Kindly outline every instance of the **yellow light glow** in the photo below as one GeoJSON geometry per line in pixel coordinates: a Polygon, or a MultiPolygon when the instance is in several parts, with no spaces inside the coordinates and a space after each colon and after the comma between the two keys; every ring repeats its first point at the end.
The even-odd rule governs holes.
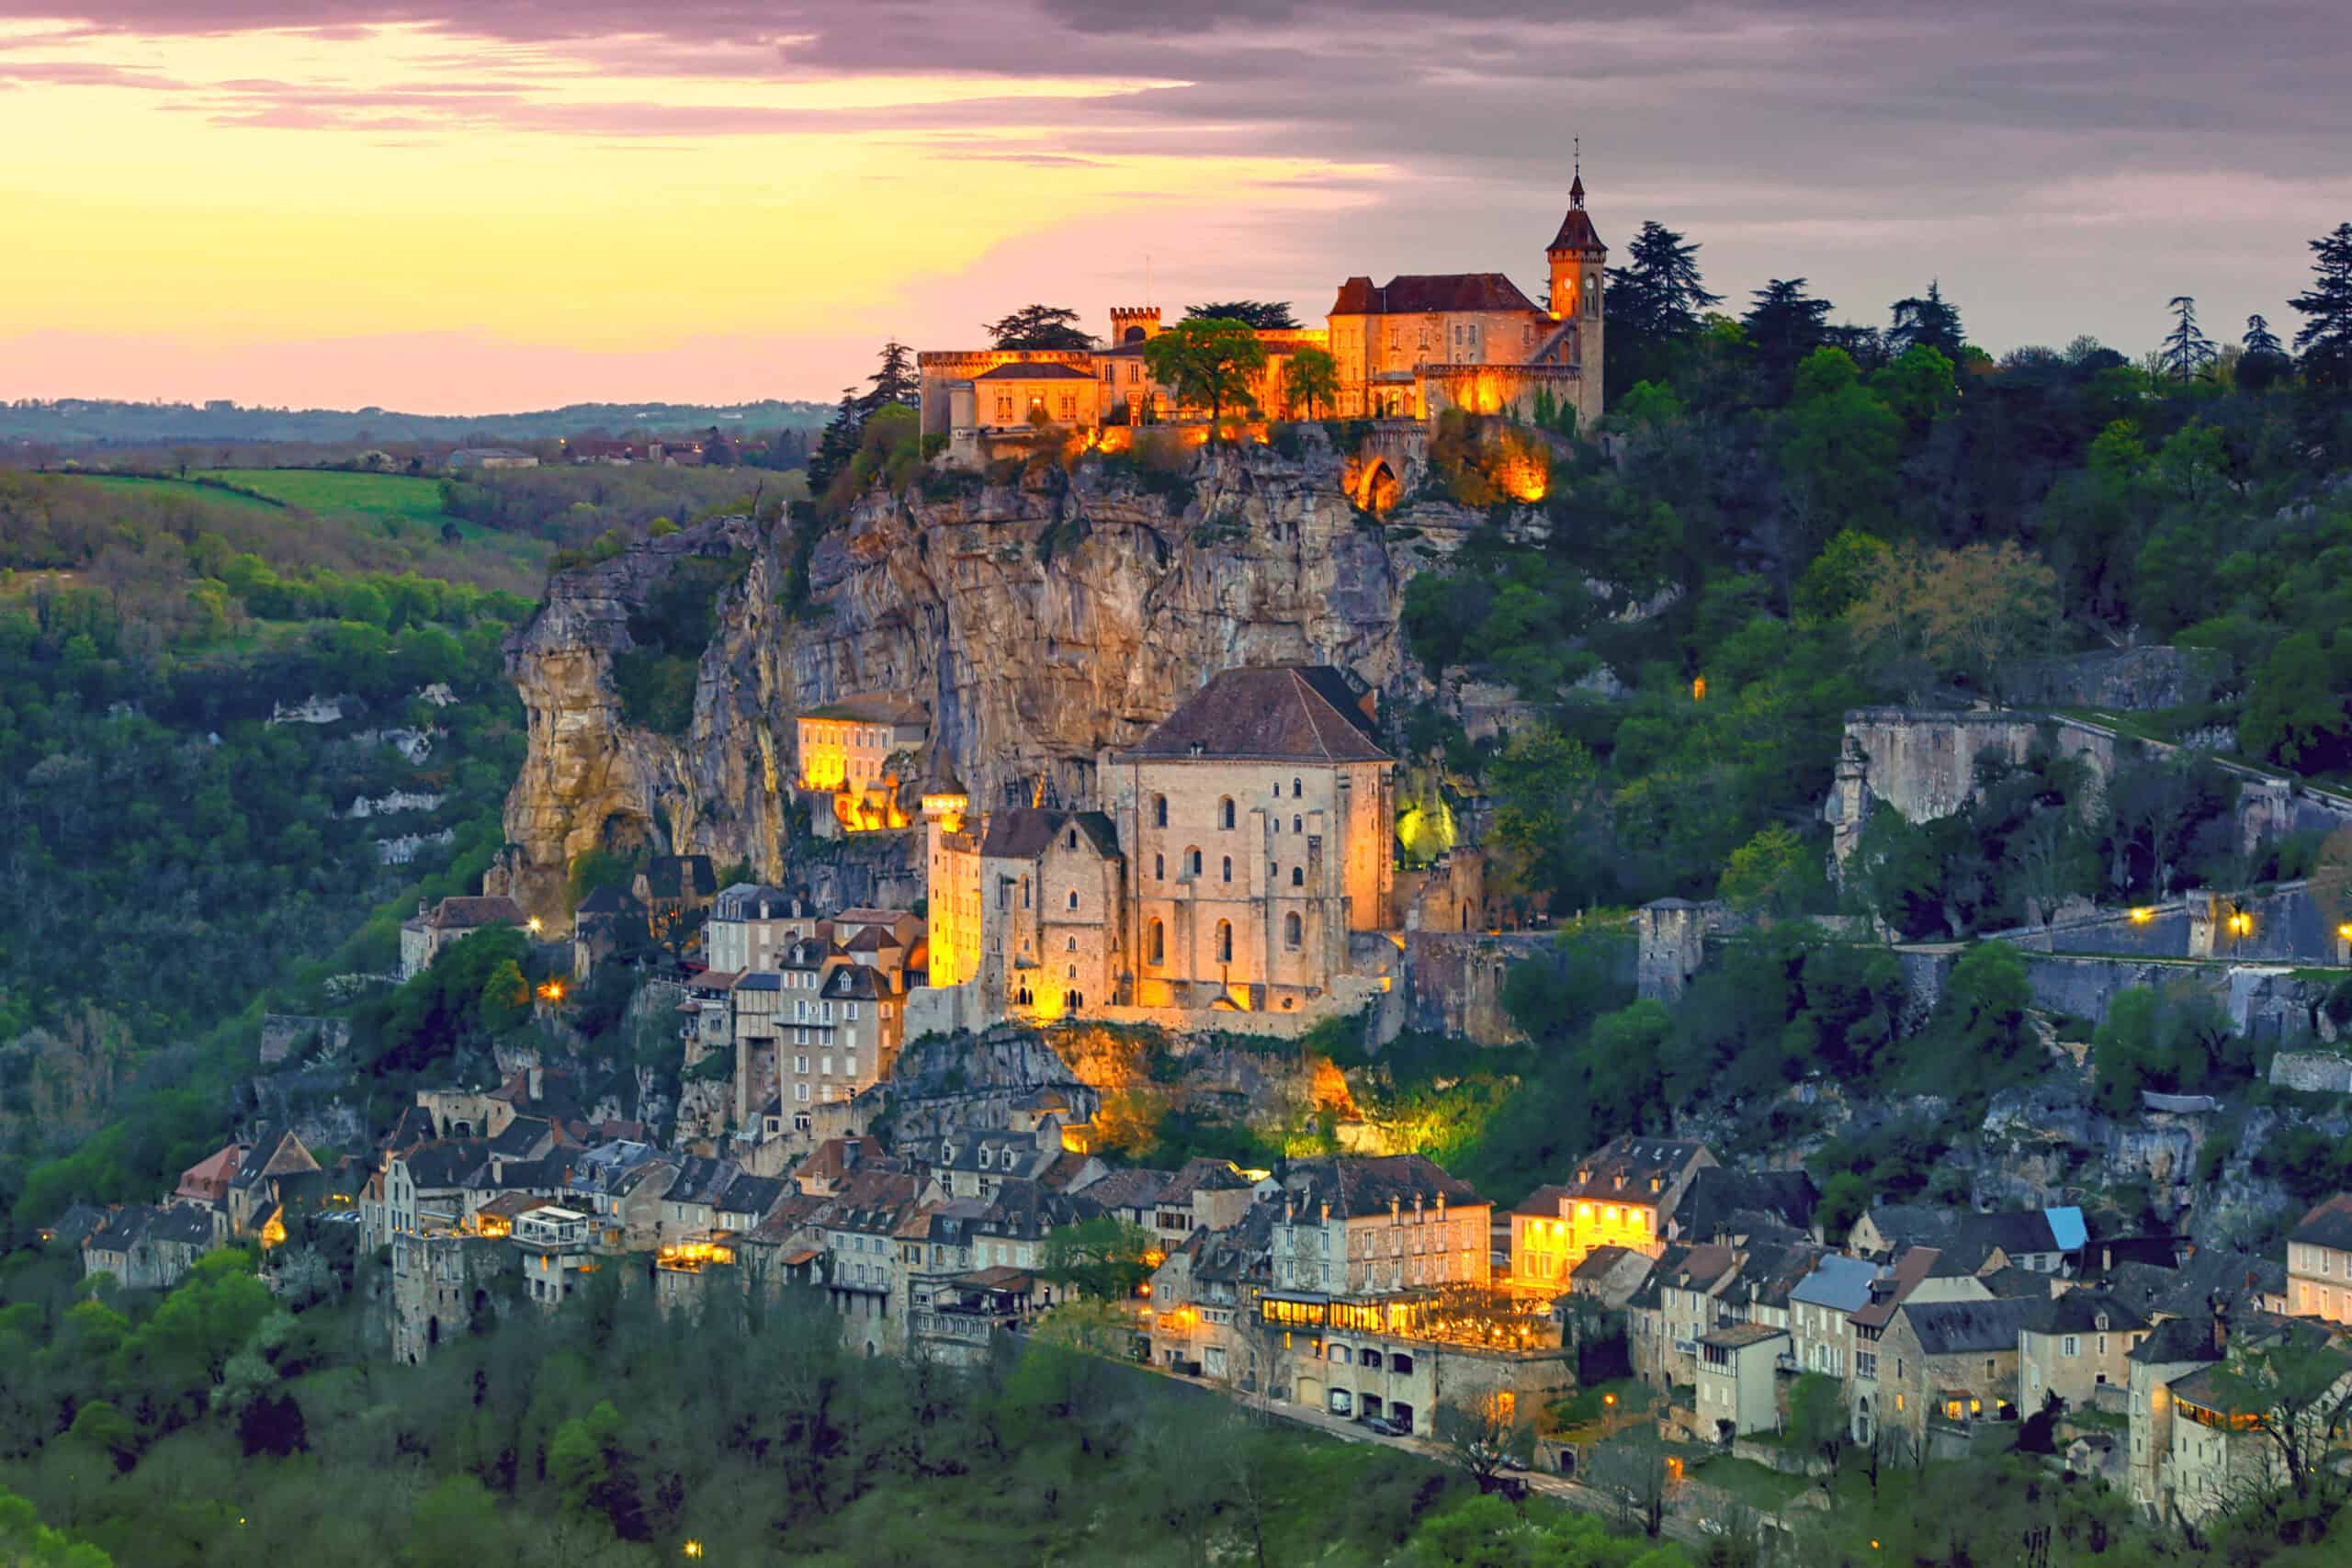
{"type": "Polygon", "coordinates": [[[2153,907],[2135,907],[2129,911],[2129,918],[2134,923],[2147,923],[2154,918],[2156,911],[2153,907]]]}
{"type": "Polygon", "coordinates": [[[535,935],[542,931],[542,922],[539,917],[532,916],[526,921],[526,929],[535,935]]]}

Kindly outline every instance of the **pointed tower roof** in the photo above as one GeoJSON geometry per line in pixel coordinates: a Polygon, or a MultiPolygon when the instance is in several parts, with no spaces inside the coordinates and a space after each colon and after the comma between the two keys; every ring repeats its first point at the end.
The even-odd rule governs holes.
{"type": "Polygon", "coordinates": [[[1550,253],[1567,251],[1589,252],[1605,252],[1606,248],[1585,209],[1585,192],[1578,171],[1569,191],[1570,205],[1554,239],[1546,250],[1550,253]]]}

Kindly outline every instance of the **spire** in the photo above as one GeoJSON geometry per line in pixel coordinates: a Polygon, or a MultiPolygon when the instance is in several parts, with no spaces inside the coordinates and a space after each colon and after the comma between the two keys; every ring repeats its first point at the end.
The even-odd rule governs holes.
{"type": "Polygon", "coordinates": [[[1574,175],[1569,194],[1572,208],[1581,209],[1585,204],[1585,191],[1581,182],[1580,168],[1580,136],[1572,139],[1574,175]]]}

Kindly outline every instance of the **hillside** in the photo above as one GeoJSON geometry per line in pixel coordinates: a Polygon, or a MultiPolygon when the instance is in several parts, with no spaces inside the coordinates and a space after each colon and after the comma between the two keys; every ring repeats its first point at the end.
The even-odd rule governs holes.
{"type": "Polygon", "coordinates": [[[218,401],[197,405],[62,398],[0,405],[0,446],[74,447],[169,445],[173,443],[465,441],[571,436],[585,431],[641,429],[650,432],[817,428],[831,410],[828,404],[773,400],[734,405],[582,403],[548,410],[481,416],[414,414],[373,408],[353,411],[266,409],[218,401]]]}

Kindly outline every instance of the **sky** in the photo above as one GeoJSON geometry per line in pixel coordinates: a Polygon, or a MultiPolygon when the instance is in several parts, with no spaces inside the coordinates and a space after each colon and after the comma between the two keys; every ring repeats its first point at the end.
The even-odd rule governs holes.
{"type": "Polygon", "coordinates": [[[2134,355],[2161,336],[2170,297],[2193,294],[2211,336],[2232,341],[2251,311],[2290,327],[2313,237],[2352,218],[2352,37],[2337,0],[1964,0],[1945,6],[1838,0],[1198,0],[1161,6],[1120,0],[0,0],[0,399],[85,396],[477,413],[593,400],[833,399],[891,335],[922,348],[976,345],[985,321],[1034,299],[1076,307],[1099,333],[1111,305],[1278,298],[1317,321],[1347,275],[1499,269],[1539,294],[1579,138],[1592,218],[1614,251],[1652,218],[1698,241],[1707,282],[1737,307],[1770,277],[1804,276],[1845,321],[1883,322],[1888,303],[1937,280],[1991,351],[2091,334],[2134,355]]]}

